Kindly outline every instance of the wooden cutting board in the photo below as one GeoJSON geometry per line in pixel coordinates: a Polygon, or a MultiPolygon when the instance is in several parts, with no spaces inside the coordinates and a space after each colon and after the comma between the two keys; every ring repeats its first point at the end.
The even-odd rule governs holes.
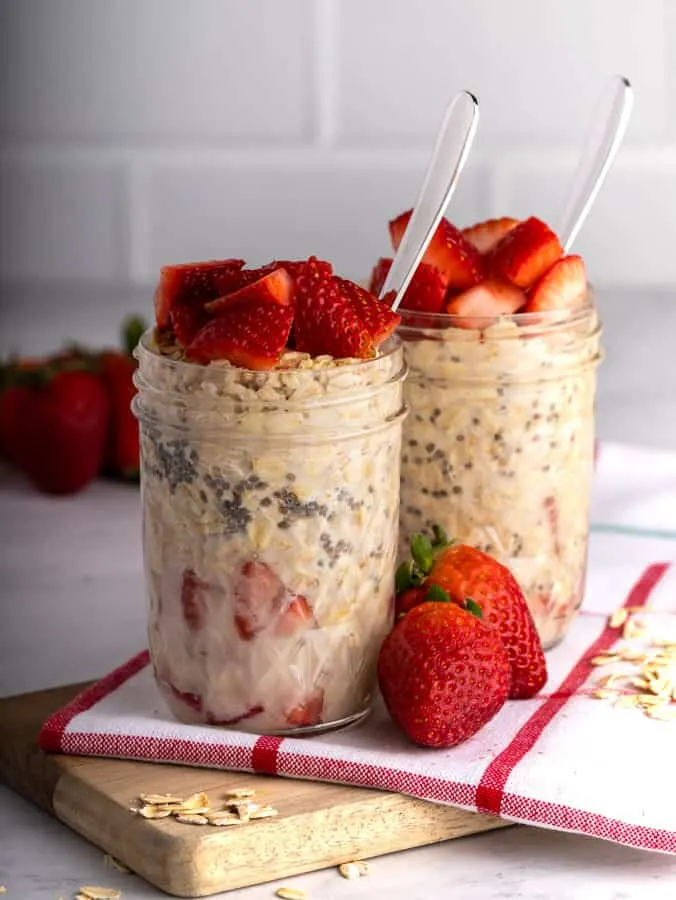
{"type": "Polygon", "coordinates": [[[0,700],[0,777],[18,792],[33,801],[160,889],[177,896],[198,897],[333,866],[350,860],[367,858],[510,825],[497,818],[478,815],[388,792],[273,777],[170,765],[44,754],[36,746],[37,732],[46,718],[86,686],[79,684],[0,700]],[[227,790],[244,787],[255,789],[257,798],[276,807],[280,816],[229,828],[184,825],[171,819],[146,820],[128,811],[140,793],[173,793],[182,796],[205,790],[214,804],[227,790]]]}

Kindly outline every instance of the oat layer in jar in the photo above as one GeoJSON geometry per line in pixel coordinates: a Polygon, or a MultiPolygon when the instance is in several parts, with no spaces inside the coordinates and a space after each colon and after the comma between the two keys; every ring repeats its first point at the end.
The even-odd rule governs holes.
{"type": "Polygon", "coordinates": [[[404,366],[401,343],[393,337],[374,360],[352,361],[285,353],[277,369],[257,373],[225,364],[198,365],[161,356],[150,333],[139,344],[135,411],[140,421],[144,552],[149,614],[149,647],[156,680],[171,711],[182,721],[233,727],[258,733],[314,732],[349,723],[367,713],[374,685],[377,654],[391,621],[398,518],[404,366]]]}
{"type": "Polygon", "coordinates": [[[526,596],[544,646],[549,648],[562,638],[582,603],[586,571],[590,485],[593,467],[596,370],[600,357],[600,325],[591,296],[577,309],[476,321],[445,315],[403,312],[400,329],[410,370],[405,393],[410,412],[404,427],[402,466],[400,554],[405,557],[410,535],[440,523],[450,536],[491,553],[512,569],[526,596]]]}

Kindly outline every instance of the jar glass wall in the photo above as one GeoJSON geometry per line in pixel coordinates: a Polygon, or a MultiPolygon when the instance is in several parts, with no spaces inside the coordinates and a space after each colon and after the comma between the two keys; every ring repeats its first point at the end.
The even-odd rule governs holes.
{"type": "Polygon", "coordinates": [[[374,684],[377,653],[391,622],[398,519],[404,366],[401,342],[391,339],[376,360],[351,362],[318,358],[293,367],[293,354],[285,354],[289,367],[258,373],[225,365],[200,366],[161,356],[148,333],[139,346],[135,411],[140,421],[144,552],[149,614],[149,646],[156,679],[169,708],[179,719],[266,733],[288,733],[324,730],[358,719],[368,711],[374,684]]]}
{"type": "Polygon", "coordinates": [[[403,311],[399,334],[403,338],[410,372],[404,393],[411,412],[404,426],[402,470],[400,556],[406,555],[410,535],[440,523],[451,537],[473,545],[497,557],[513,571],[523,589],[545,648],[561,640],[581,603],[584,590],[587,553],[590,489],[594,449],[594,403],[601,328],[591,297],[577,310],[518,315],[487,321],[403,311]]]}

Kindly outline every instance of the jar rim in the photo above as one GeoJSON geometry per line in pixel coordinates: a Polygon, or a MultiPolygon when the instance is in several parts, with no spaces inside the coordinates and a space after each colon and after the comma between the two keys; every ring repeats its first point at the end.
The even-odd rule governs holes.
{"type": "MultiPolygon", "coordinates": [[[[167,368],[177,373],[189,373],[193,374],[200,371],[208,372],[211,377],[218,371],[218,366],[210,364],[205,365],[198,363],[180,359],[173,359],[160,353],[152,344],[155,339],[156,331],[155,327],[150,327],[143,333],[132,354],[140,361],[142,353],[152,354],[156,358],[162,359],[167,368]]],[[[381,345],[377,356],[367,359],[357,359],[353,362],[337,364],[339,360],[322,367],[323,371],[338,369],[364,371],[370,366],[381,365],[389,358],[398,352],[403,342],[395,332],[381,345]]],[[[299,374],[316,372],[316,369],[286,368],[274,368],[266,370],[256,370],[239,367],[234,367],[244,374],[254,376],[277,375],[281,373],[295,372],[299,374]]],[[[223,367],[222,371],[230,371],[230,367],[223,367]]]]}

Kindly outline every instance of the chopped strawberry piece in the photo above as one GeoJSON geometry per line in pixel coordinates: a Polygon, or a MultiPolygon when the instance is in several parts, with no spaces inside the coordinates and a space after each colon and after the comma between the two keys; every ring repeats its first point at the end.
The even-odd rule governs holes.
{"type": "Polygon", "coordinates": [[[206,610],[205,591],[208,585],[197,576],[193,569],[185,569],[182,577],[180,601],[184,619],[189,629],[193,631],[199,630],[203,626],[206,610]]]}
{"type": "Polygon", "coordinates": [[[286,306],[290,305],[294,287],[292,278],[285,269],[279,268],[246,286],[234,292],[221,297],[206,304],[206,310],[213,314],[220,313],[224,310],[240,304],[246,304],[256,302],[270,302],[286,306]]]}
{"type": "MultiPolygon", "coordinates": [[[[442,219],[421,261],[438,269],[444,281],[446,288],[463,290],[479,282],[483,275],[482,258],[476,249],[463,235],[461,231],[445,219],[442,219]]],[[[390,232],[394,249],[398,248],[413,211],[407,211],[389,223],[390,232]]]]}
{"type": "Polygon", "coordinates": [[[253,560],[244,564],[233,589],[235,626],[240,637],[244,640],[250,640],[258,633],[264,630],[277,620],[282,609],[286,590],[284,585],[274,571],[264,562],[253,560]]]}
{"type": "Polygon", "coordinates": [[[296,349],[315,355],[327,354],[337,358],[371,358],[374,354],[374,342],[368,330],[350,304],[341,294],[337,282],[333,277],[330,265],[311,257],[296,279],[296,315],[294,326],[296,349]]]}
{"type": "Polygon", "coordinates": [[[244,266],[244,259],[228,259],[202,262],[187,263],[162,267],[159,281],[154,298],[157,326],[162,329],[168,327],[171,313],[177,298],[189,298],[199,305],[216,298],[234,289],[232,285],[236,282],[236,273],[244,266]]]}
{"type": "Polygon", "coordinates": [[[555,497],[549,496],[544,499],[544,505],[551,534],[554,552],[557,557],[561,555],[561,546],[559,520],[559,510],[555,497]]]}
{"type": "MultiPolygon", "coordinates": [[[[431,313],[441,313],[444,309],[444,302],[446,298],[446,289],[444,280],[439,271],[434,267],[425,263],[420,263],[414,274],[401,302],[400,308],[404,310],[412,310],[431,313]]],[[[372,272],[370,288],[373,294],[379,295],[392,263],[392,259],[381,258],[372,272]]]]}
{"type": "Polygon", "coordinates": [[[201,696],[195,693],[178,690],[173,684],[165,681],[165,684],[175,698],[188,706],[196,712],[201,712],[203,707],[203,701],[201,696]]]}
{"type": "Polygon", "coordinates": [[[577,255],[569,255],[558,260],[540,279],[529,292],[527,303],[521,311],[526,312],[535,312],[554,309],[566,309],[575,307],[583,301],[587,291],[587,279],[585,265],[581,257],[577,255]]]}
{"type": "Polygon", "coordinates": [[[392,258],[380,258],[373,269],[369,285],[369,291],[376,296],[379,296],[393,261],[392,258]]]}
{"type": "Polygon", "coordinates": [[[178,343],[184,348],[188,347],[196,335],[208,321],[208,315],[201,300],[185,295],[178,297],[174,300],[170,316],[171,325],[178,343]]]}
{"type": "Polygon", "coordinates": [[[287,343],[294,315],[292,307],[274,303],[257,301],[250,304],[239,304],[227,310],[207,323],[197,334],[187,349],[187,357],[193,361],[205,364],[217,360],[227,360],[237,366],[254,370],[266,370],[274,367],[287,343]]]}
{"type": "Polygon", "coordinates": [[[481,254],[485,254],[490,250],[518,224],[519,220],[508,217],[502,217],[500,218],[495,218],[484,221],[462,230],[463,235],[481,254]]]}
{"type": "Polygon", "coordinates": [[[320,723],[323,710],[324,696],[323,690],[317,689],[302,702],[286,712],[285,717],[288,724],[293,727],[309,727],[320,723]]]}
{"type": "Polygon", "coordinates": [[[363,323],[376,346],[383,342],[395,331],[401,320],[401,316],[397,313],[392,311],[387,304],[352,281],[340,278],[335,278],[341,297],[345,299],[363,323]]]}
{"type": "Polygon", "coordinates": [[[305,597],[297,594],[292,594],[288,599],[285,607],[279,616],[274,630],[277,635],[284,636],[288,636],[301,629],[308,627],[313,624],[313,613],[305,597]]]}
{"type": "Polygon", "coordinates": [[[523,289],[528,288],[539,278],[561,257],[563,250],[556,234],[542,221],[533,216],[517,225],[487,254],[486,263],[491,272],[507,279],[523,289]]]}
{"type": "Polygon", "coordinates": [[[525,302],[525,294],[518,288],[509,282],[490,278],[451,299],[446,308],[446,312],[462,318],[453,323],[458,327],[469,329],[480,329],[489,327],[497,316],[514,314],[525,302]]]}

